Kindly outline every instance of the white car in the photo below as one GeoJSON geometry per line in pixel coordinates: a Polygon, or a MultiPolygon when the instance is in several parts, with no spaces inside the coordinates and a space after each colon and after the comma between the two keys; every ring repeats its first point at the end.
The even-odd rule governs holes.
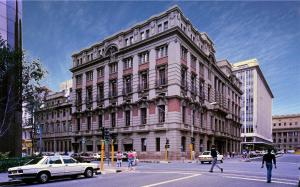
{"type": "MultiPolygon", "coordinates": [[[[199,162],[201,162],[202,165],[204,162],[208,162],[211,163],[213,159],[211,155],[211,151],[205,151],[200,155],[198,156],[199,162]]],[[[223,157],[224,159],[223,155],[221,155],[217,150],[217,161],[221,161],[219,162],[223,163],[223,157]]]]}
{"type": "Polygon", "coordinates": [[[26,183],[31,183],[35,180],[41,183],[45,183],[49,181],[50,178],[60,176],[70,176],[75,179],[79,175],[83,175],[88,178],[91,178],[99,169],[99,165],[92,163],[80,163],[76,160],[68,156],[62,156],[58,155],[56,156],[49,156],[37,157],[33,159],[27,163],[23,166],[13,167],[8,169],[8,177],[13,179],[17,179],[21,180],[26,183]]]}

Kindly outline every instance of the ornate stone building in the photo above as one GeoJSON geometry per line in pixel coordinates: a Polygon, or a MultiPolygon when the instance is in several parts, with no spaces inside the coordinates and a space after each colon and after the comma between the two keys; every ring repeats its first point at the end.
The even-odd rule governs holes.
{"type": "MultiPolygon", "coordinates": [[[[183,14],[179,8],[175,6],[166,11],[132,27],[109,37],[72,55],[73,63],[71,70],[73,74],[73,84],[71,96],[72,106],[72,132],[68,132],[66,142],[71,142],[71,149],[77,152],[98,152],[100,147],[101,127],[109,128],[115,143],[115,150],[128,151],[134,148],[138,153],[140,158],[163,158],[166,139],[170,142],[169,159],[179,159],[180,155],[188,156],[190,152],[189,146],[192,142],[196,154],[210,148],[212,144],[216,144],[221,154],[230,151],[240,152],[241,130],[240,116],[241,82],[232,74],[231,65],[227,60],[216,63],[214,45],[206,33],[199,32],[183,14]]],[[[70,107],[71,103],[67,103],[65,107],[70,107]]]]}
{"type": "Polygon", "coordinates": [[[289,115],[277,115],[272,117],[272,121],[273,125],[272,129],[273,137],[273,143],[274,147],[278,150],[285,150],[283,151],[292,150],[300,150],[300,114],[291,114],[289,115]]]}

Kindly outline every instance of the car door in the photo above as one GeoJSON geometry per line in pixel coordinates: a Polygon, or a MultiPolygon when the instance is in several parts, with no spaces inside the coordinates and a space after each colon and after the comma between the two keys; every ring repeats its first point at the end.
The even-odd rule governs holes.
{"type": "Polygon", "coordinates": [[[65,168],[64,173],[65,171],[65,175],[80,174],[84,173],[83,172],[83,167],[74,159],[70,157],[63,157],[63,160],[65,168]]]}
{"type": "Polygon", "coordinates": [[[59,176],[64,175],[64,165],[62,161],[61,156],[50,156],[48,160],[48,169],[50,172],[52,177],[53,176],[59,176]]]}

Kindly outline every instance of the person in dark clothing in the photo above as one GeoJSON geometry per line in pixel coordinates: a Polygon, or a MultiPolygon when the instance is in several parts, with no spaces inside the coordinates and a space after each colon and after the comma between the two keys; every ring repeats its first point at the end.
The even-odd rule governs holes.
{"type": "Polygon", "coordinates": [[[216,145],[212,145],[211,151],[211,155],[213,159],[212,161],[212,165],[210,171],[208,172],[213,172],[213,169],[215,166],[219,168],[223,174],[223,168],[220,167],[217,163],[217,152],[215,146],[216,145]]]}
{"type": "Polygon", "coordinates": [[[276,160],[275,155],[271,153],[271,149],[268,149],[268,153],[263,156],[262,164],[261,168],[265,167],[264,166],[264,162],[266,162],[267,174],[267,183],[271,183],[272,171],[272,166],[273,168],[272,160],[274,164],[275,169],[276,168],[277,168],[276,164],[276,160]]]}

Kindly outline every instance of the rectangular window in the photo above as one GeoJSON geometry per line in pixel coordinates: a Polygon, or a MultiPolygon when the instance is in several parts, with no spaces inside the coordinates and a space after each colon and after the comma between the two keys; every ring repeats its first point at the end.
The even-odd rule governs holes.
{"type": "Polygon", "coordinates": [[[181,152],[185,152],[186,150],[186,137],[182,136],[181,139],[181,152]]]}
{"type": "Polygon", "coordinates": [[[149,61],[149,53],[147,50],[146,52],[140,53],[139,56],[139,63],[142,64],[150,62],[149,61]]]}
{"type": "Polygon", "coordinates": [[[141,40],[144,40],[145,38],[145,32],[141,32],[141,40]]]}
{"type": "Polygon", "coordinates": [[[98,117],[98,126],[99,128],[103,127],[103,116],[101,113],[98,117]]]}
{"type": "Polygon", "coordinates": [[[163,67],[159,67],[158,72],[158,83],[157,81],[158,85],[157,83],[158,86],[162,86],[167,84],[167,80],[166,76],[167,72],[165,66],[161,66],[163,67]]]}
{"type": "Polygon", "coordinates": [[[57,118],[61,117],[60,116],[60,110],[58,110],[57,113],[57,118]]]}
{"type": "Polygon", "coordinates": [[[186,61],[187,61],[187,55],[188,51],[185,47],[181,46],[181,58],[186,61]]]}
{"type": "Polygon", "coordinates": [[[130,110],[126,110],[125,113],[125,126],[130,126],[130,110]]]}
{"type": "Polygon", "coordinates": [[[165,21],[164,24],[164,31],[168,29],[168,21],[165,21]]]}
{"type": "Polygon", "coordinates": [[[162,46],[161,46],[157,48],[156,49],[156,57],[157,59],[165,57],[169,56],[168,55],[168,46],[166,45],[162,46]]]}
{"type": "Polygon", "coordinates": [[[97,97],[98,101],[100,101],[104,99],[104,85],[105,84],[101,83],[97,85],[97,97]]]}
{"type": "Polygon", "coordinates": [[[80,131],[80,118],[77,118],[77,131],[80,131]]]}
{"type": "Polygon", "coordinates": [[[147,122],[147,108],[141,108],[141,124],[146,124],[147,122]]]}
{"type": "Polygon", "coordinates": [[[114,80],[110,80],[110,97],[116,97],[117,95],[117,80],[116,79],[114,80]]]}
{"type": "Polygon", "coordinates": [[[133,44],[134,42],[133,37],[130,37],[130,44],[133,44]]]}
{"type": "Polygon", "coordinates": [[[133,64],[133,58],[131,57],[127,58],[126,57],[123,61],[124,65],[124,69],[127,69],[132,68],[133,64]]]}
{"type": "Polygon", "coordinates": [[[196,76],[193,74],[191,74],[191,92],[192,94],[196,94],[196,76]]]}
{"type": "Polygon", "coordinates": [[[159,24],[158,27],[158,33],[162,32],[162,24],[159,24]]]}
{"type": "Polygon", "coordinates": [[[67,116],[66,115],[66,109],[63,109],[63,117],[67,116]]]}
{"type": "Polygon", "coordinates": [[[196,69],[197,59],[194,55],[191,55],[191,67],[195,69],[196,69]]]}
{"type": "Polygon", "coordinates": [[[113,129],[116,125],[116,114],[115,113],[111,113],[111,126],[113,129]]]}
{"type": "Polygon", "coordinates": [[[148,28],[146,31],[146,39],[149,38],[150,35],[149,34],[150,32],[148,28]]]}
{"type": "Polygon", "coordinates": [[[86,80],[88,81],[92,81],[93,79],[93,71],[89,71],[87,72],[86,73],[86,80]]]}
{"type": "Polygon", "coordinates": [[[129,46],[130,45],[129,40],[130,39],[125,39],[125,46],[129,46]]]}
{"type": "Polygon", "coordinates": [[[141,141],[141,151],[143,152],[147,151],[147,145],[146,138],[142,138],[141,141]]]}
{"type": "Polygon", "coordinates": [[[165,121],[165,105],[159,105],[158,107],[159,119],[159,123],[164,123],[165,121]]]}
{"type": "Polygon", "coordinates": [[[156,138],[156,152],[160,152],[160,138],[158,138],[160,137],[156,138]]]}
{"type": "Polygon", "coordinates": [[[117,63],[113,63],[109,65],[109,70],[110,74],[118,72],[117,71],[117,63]]]}
{"type": "Polygon", "coordinates": [[[139,79],[140,83],[139,86],[140,90],[143,90],[148,89],[148,72],[146,71],[142,72],[140,74],[140,81],[139,79]]]}
{"type": "Polygon", "coordinates": [[[87,118],[87,130],[91,130],[91,117],[89,115],[87,118]]]}
{"type": "Polygon", "coordinates": [[[82,75],[76,75],[75,80],[76,78],[76,85],[81,85],[82,83],[82,75]]]}
{"type": "Polygon", "coordinates": [[[186,121],[186,107],[184,106],[182,106],[182,123],[184,123],[185,125],[186,121]]]}
{"type": "Polygon", "coordinates": [[[89,104],[92,102],[93,98],[92,90],[92,86],[90,86],[86,88],[86,103],[89,104]]]}
{"type": "Polygon", "coordinates": [[[123,86],[124,90],[124,94],[128,94],[132,92],[132,76],[130,75],[125,77],[124,78],[123,86]]]}
{"type": "Polygon", "coordinates": [[[104,75],[104,65],[103,67],[99,67],[97,70],[97,77],[100,78],[98,77],[103,77],[104,75]]]}

